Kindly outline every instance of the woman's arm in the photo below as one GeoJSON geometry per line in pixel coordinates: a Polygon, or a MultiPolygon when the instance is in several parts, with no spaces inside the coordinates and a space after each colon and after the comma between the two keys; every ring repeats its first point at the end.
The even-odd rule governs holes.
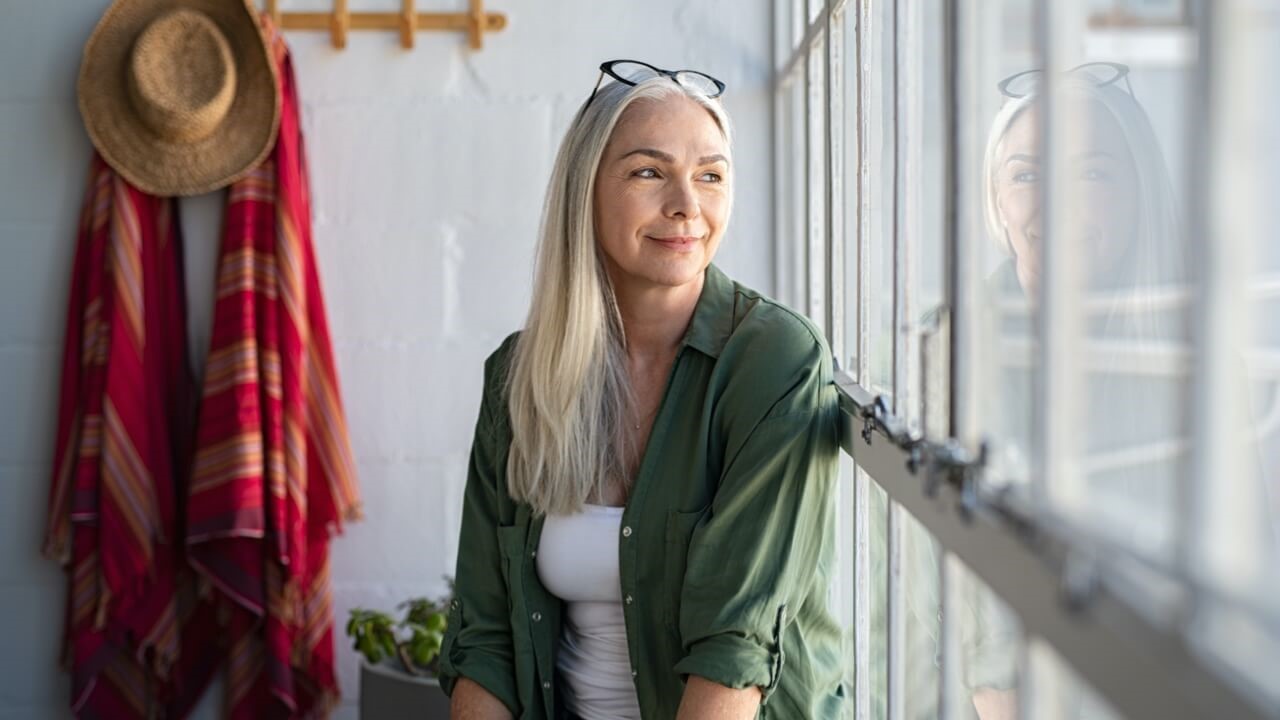
{"type": "Polygon", "coordinates": [[[451,720],[513,720],[513,715],[503,703],[477,683],[463,676],[457,682],[451,699],[451,720]]]}
{"type": "Polygon", "coordinates": [[[684,581],[680,589],[678,626],[684,654],[673,669],[688,680],[685,701],[693,701],[694,676],[723,686],[725,693],[743,690],[763,708],[768,705],[785,672],[798,673],[796,683],[805,684],[804,664],[784,663],[786,652],[805,652],[805,647],[784,648],[785,637],[814,587],[815,574],[823,565],[823,551],[834,530],[833,490],[838,479],[838,400],[831,378],[831,360],[823,342],[803,326],[793,323],[752,346],[768,353],[769,363],[744,363],[749,385],[721,395],[722,410],[734,422],[726,441],[725,462],[709,509],[690,535],[684,581]]]}
{"type": "Polygon", "coordinates": [[[751,720],[757,716],[761,698],[760,689],[754,686],[741,689],[734,689],[695,675],[689,675],[676,720],[751,720]]]}
{"type": "MultiPolygon", "coordinates": [[[[504,413],[498,393],[502,371],[498,359],[508,347],[507,343],[491,356],[485,363],[485,388],[476,427],[465,490],[456,566],[456,580],[441,648],[439,677],[442,690],[451,697],[463,680],[481,687],[489,697],[498,699],[512,714],[519,714],[522,704],[516,678],[517,670],[510,619],[510,603],[496,528],[501,525],[504,468],[507,440],[498,430],[500,413],[504,413]]],[[[487,715],[468,715],[465,717],[491,717],[487,715]]]]}

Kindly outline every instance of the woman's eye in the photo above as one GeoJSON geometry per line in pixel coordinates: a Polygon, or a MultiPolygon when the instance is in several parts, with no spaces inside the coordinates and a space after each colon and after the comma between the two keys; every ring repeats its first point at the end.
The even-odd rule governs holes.
{"type": "Polygon", "coordinates": [[[645,178],[656,178],[657,174],[656,170],[652,168],[643,168],[634,172],[633,176],[645,178]]]}
{"type": "Polygon", "coordinates": [[[1033,183],[1038,181],[1039,177],[1037,172],[1029,170],[1024,170],[1014,174],[1013,181],[1017,183],[1033,183]]]}
{"type": "Polygon", "coordinates": [[[1081,173],[1081,179],[1094,182],[1103,181],[1107,181],[1111,179],[1111,173],[1104,169],[1092,168],[1086,168],[1081,173]]]}
{"type": "Polygon", "coordinates": [[[717,183],[723,182],[723,178],[720,174],[713,172],[705,172],[702,177],[707,178],[711,178],[710,182],[717,183]]]}

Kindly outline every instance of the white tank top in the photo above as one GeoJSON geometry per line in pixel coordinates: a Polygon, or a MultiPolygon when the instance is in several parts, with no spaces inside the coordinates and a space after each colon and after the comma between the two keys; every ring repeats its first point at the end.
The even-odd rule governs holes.
{"type": "Polygon", "coordinates": [[[624,508],[586,504],[582,513],[570,515],[547,515],[537,549],[536,566],[540,581],[548,591],[565,601],[566,611],[557,656],[557,670],[565,680],[567,709],[585,720],[641,720],[640,711],[632,677],[621,597],[619,562],[619,531],[624,508]]]}

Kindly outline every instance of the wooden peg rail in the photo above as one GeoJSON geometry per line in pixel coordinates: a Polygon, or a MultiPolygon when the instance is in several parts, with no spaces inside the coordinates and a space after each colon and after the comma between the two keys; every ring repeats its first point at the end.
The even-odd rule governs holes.
{"type": "Polygon", "coordinates": [[[303,30],[326,31],[330,33],[333,46],[338,49],[345,49],[348,32],[352,30],[389,30],[398,32],[402,47],[411,50],[414,46],[416,32],[420,30],[449,30],[467,32],[471,49],[482,49],[484,32],[498,32],[506,27],[507,17],[500,13],[485,13],[482,0],[470,0],[468,11],[455,13],[420,13],[416,11],[415,0],[403,0],[400,13],[349,12],[347,0],[334,0],[333,12],[280,12],[278,0],[267,0],[267,10],[277,27],[286,30],[303,30]]]}

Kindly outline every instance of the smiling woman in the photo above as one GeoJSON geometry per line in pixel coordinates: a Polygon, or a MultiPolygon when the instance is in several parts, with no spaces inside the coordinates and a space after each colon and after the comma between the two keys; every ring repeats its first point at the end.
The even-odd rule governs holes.
{"type": "Polygon", "coordinates": [[[660,102],[650,100],[635,103],[620,120],[602,158],[595,189],[594,210],[598,240],[619,307],[629,310],[646,308],[647,319],[659,320],[666,316],[664,308],[654,308],[650,300],[666,297],[679,302],[670,288],[682,288],[683,302],[691,310],[700,286],[699,277],[716,252],[729,218],[732,202],[727,141],[712,115],[694,100],[677,95],[660,102]],[[673,137],[670,128],[674,125],[689,130],[673,137]]]}
{"type": "Polygon", "coordinates": [[[451,694],[455,717],[683,718],[838,717],[846,701],[840,627],[826,610],[834,547],[833,491],[837,473],[839,415],[828,344],[810,321],[729,278],[712,263],[730,220],[733,192],[731,129],[718,97],[724,85],[703,73],[664,70],[617,60],[600,68],[614,79],[583,103],[560,148],[548,189],[530,312],[524,330],[509,337],[489,358],[465,497],[454,604],[442,650],[442,687],[451,694]]]}

